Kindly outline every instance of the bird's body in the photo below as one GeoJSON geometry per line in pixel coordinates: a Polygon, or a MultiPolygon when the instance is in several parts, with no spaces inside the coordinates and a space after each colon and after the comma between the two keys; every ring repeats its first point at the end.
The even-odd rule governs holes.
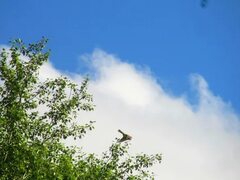
{"type": "Polygon", "coordinates": [[[129,140],[133,139],[132,138],[131,136],[125,133],[120,130],[117,131],[120,132],[122,134],[122,138],[121,139],[120,138],[118,142],[123,142],[129,140]]]}

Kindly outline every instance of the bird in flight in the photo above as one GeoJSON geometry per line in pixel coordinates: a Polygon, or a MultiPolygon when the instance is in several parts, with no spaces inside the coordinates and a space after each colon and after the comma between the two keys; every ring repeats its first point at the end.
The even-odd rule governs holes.
{"type": "Polygon", "coordinates": [[[201,7],[204,8],[207,6],[208,2],[208,0],[201,0],[201,7]]]}
{"type": "Polygon", "coordinates": [[[130,135],[126,134],[119,129],[118,132],[122,134],[122,138],[117,141],[120,142],[120,143],[128,140],[131,140],[132,138],[130,135]]]}

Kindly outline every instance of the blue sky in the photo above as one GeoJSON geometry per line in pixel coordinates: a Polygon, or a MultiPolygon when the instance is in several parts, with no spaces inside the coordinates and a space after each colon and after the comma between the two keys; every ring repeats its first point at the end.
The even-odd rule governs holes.
{"type": "Polygon", "coordinates": [[[194,102],[194,98],[189,87],[189,74],[194,73],[201,74],[206,80],[215,94],[222,97],[226,102],[230,102],[236,111],[240,113],[240,73],[239,69],[240,65],[240,0],[209,0],[206,8],[201,8],[199,0],[169,0],[167,1],[155,0],[148,1],[144,0],[100,0],[89,0],[85,1],[81,0],[61,1],[53,0],[49,1],[45,0],[26,0],[22,1],[16,0],[1,0],[0,13],[0,20],[1,24],[0,33],[0,44],[6,44],[11,38],[21,38],[27,42],[32,42],[37,40],[44,36],[50,39],[48,47],[52,49],[51,60],[56,68],[72,72],[86,71],[86,66],[79,62],[79,56],[85,53],[91,53],[95,48],[99,48],[105,51],[116,55],[127,62],[142,66],[148,66],[151,70],[155,78],[159,80],[163,86],[175,95],[179,95],[185,93],[189,96],[190,101],[194,102]]]}
{"type": "MultiPolygon", "coordinates": [[[[85,113],[80,111],[79,122],[84,122],[89,120],[96,121],[94,133],[90,133],[78,142],[70,140],[66,142],[81,146],[85,152],[99,153],[105,151],[116,137],[120,136],[116,129],[121,129],[132,136],[131,145],[131,152],[163,153],[163,162],[154,169],[157,175],[155,179],[174,180],[224,180],[228,179],[239,180],[240,154],[240,70],[240,0],[208,0],[206,8],[201,8],[199,0],[169,0],[165,1],[157,0],[75,0],[63,1],[51,0],[0,0],[0,46],[7,45],[8,41],[14,38],[21,38],[28,43],[39,40],[43,36],[50,39],[48,46],[52,51],[50,59],[51,63],[44,64],[40,71],[40,80],[57,77],[61,75],[67,76],[76,83],[81,84],[84,73],[93,75],[89,85],[89,90],[93,95],[95,111],[85,113]]],[[[42,106],[39,111],[47,111],[42,106]]]]}

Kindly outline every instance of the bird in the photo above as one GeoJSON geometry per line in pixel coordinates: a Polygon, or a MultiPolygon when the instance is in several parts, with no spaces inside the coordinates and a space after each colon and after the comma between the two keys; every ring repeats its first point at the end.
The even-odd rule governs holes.
{"type": "Polygon", "coordinates": [[[204,8],[207,6],[208,2],[208,0],[201,0],[201,7],[204,8]]]}
{"type": "Polygon", "coordinates": [[[131,140],[132,138],[130,135],[126,134],[119,129],[118,132],[122,134],[122,138],[117,141],[120,142],[120,143],[128,140],[131,140]]]}

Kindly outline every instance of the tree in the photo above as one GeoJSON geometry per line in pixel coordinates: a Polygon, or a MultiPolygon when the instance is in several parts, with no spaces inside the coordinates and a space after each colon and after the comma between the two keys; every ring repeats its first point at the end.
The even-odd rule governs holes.
{"type": "Polygon", "coordinates": [[[88,77],[79,86],[65,77],[61,77],[54,79],[49,79],[44,82],[39,81],[39,69],[48,59],[50,52],[43,50],[48,40],[43,38],[38,42],[26,46],[21,39],[17,39],[11,42],[10,50],[2,49],[0,59],[0,163],[0,179],[79,179],[83,180],[110,179],[153,179],[153,174],[147,170],[154,164],[161,161],[161,154],[151,155],[142,154],[131,156],[128,154],[129,142],[121,143],[116,139],[107,151],[100,157],[94,154],[88,154],[83,152],[77,147],[66,146],[61,140],[71,137],[75,139],[83,137],[87,131],[94,129],[93,122],[82,124],[77,123],[77,111],[93,111],[92,96],[87,91],[88,77]]]}

